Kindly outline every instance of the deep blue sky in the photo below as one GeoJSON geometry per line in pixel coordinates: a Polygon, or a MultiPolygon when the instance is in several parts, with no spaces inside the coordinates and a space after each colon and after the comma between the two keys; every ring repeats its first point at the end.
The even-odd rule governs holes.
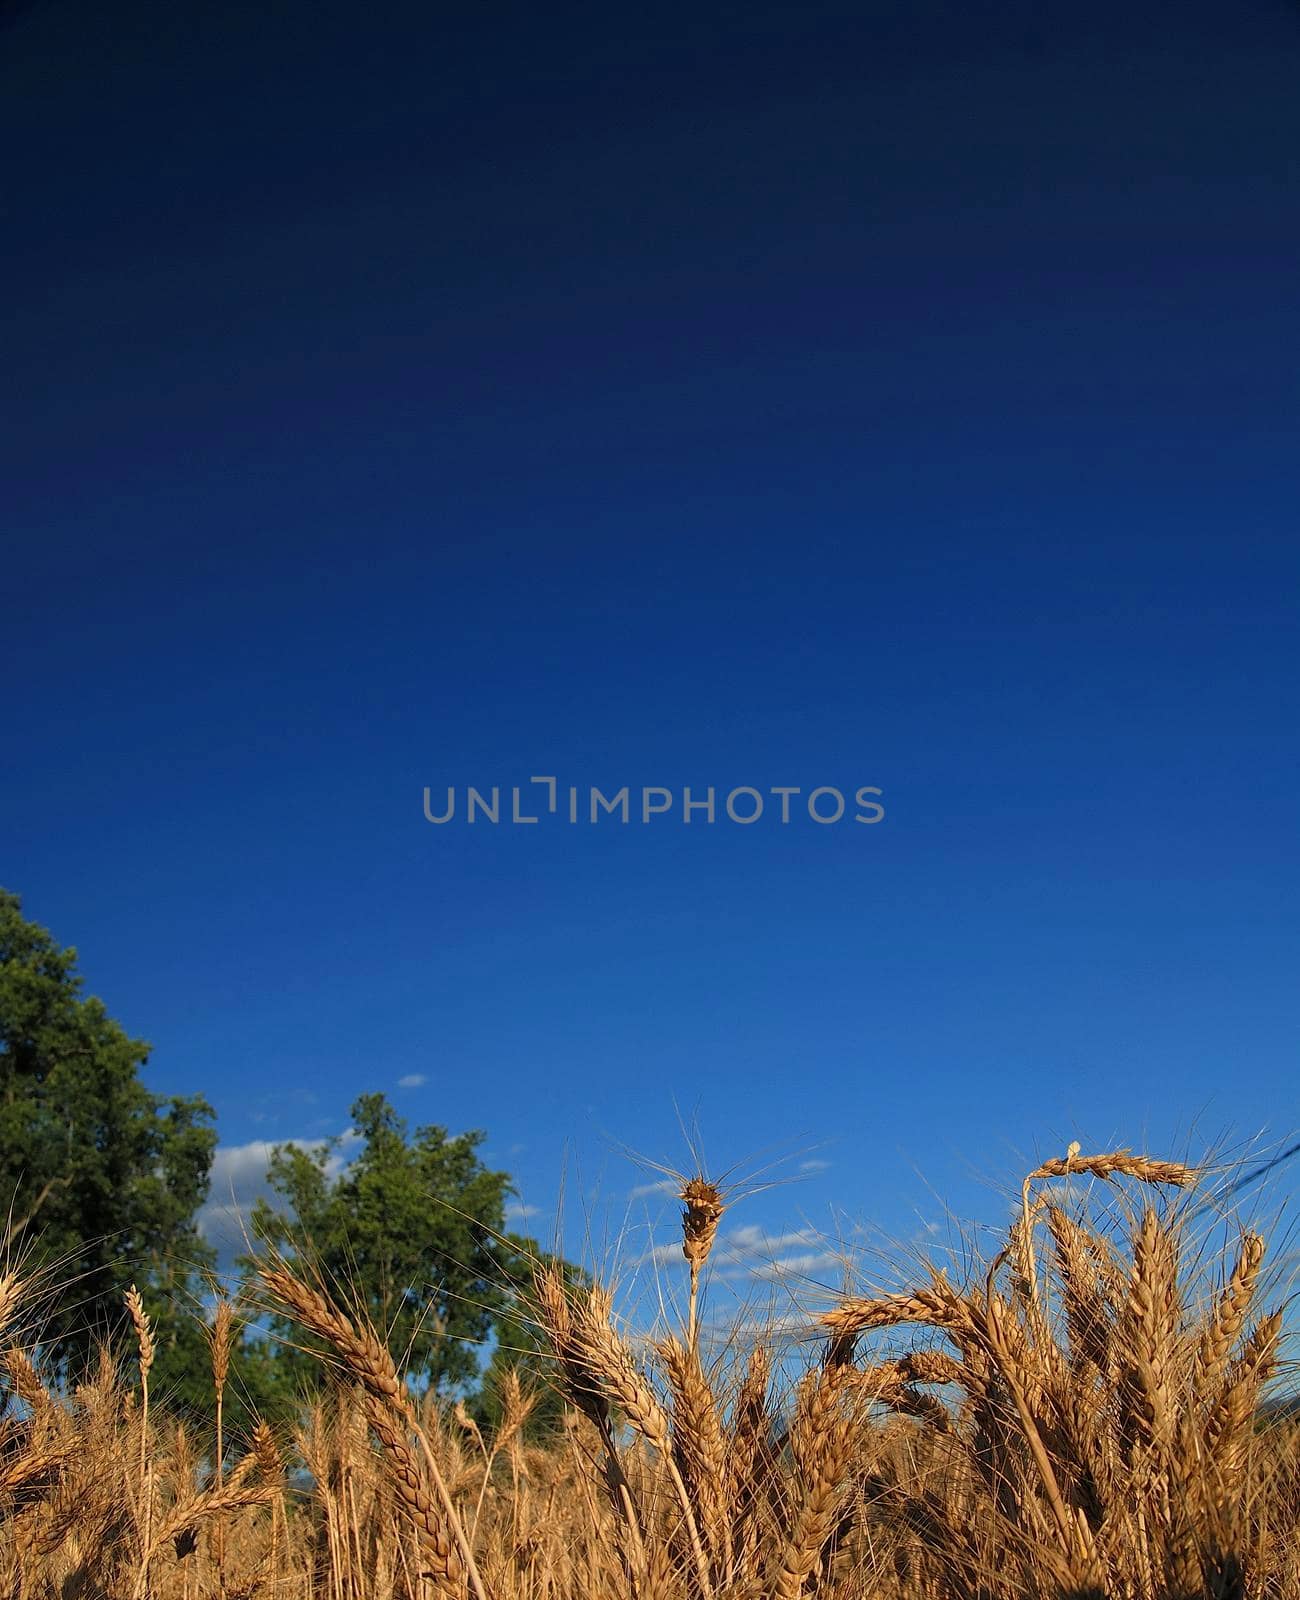
{"type": "MultiPolygon", "coordinates": [[[[735,1221],[789,1231],[838,1207],[908,1238],[940,1208],[998,1214],[981,1185],[1072,1139],[1156,1146],[1296,1126],[1300,527],[1300,8],[1286,4],[664,6],[633,20],[619,7],[191,6],[41,0],[0,26],[5,424],[0,432],[6,694],[0,880],[80,955],[89,987],[152,1046],[151,1084],[212,1099],[226,1146],[342,1130],[357,1092],[382,1087],[412,1119],[483,1128],[547,1232],[565,1163],[571,1240],[591,1183],[618,1209],[637,1178],[614,1145],[684,1160],[676,1110],[697,1117],[718,1166],[778,1144],[801,1183],[755,1200],[735,1221]],[[580,785],[880,785],[883,825],[429,827],[421,787],[524,783],[535,772],[580,785]]],[[[261,1152],[222,1158],[242,1185],[261,1152]]]]}

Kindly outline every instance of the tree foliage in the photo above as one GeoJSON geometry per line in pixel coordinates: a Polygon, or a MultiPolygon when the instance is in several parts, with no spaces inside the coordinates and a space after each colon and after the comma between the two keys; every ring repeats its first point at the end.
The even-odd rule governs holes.
{"type": "Polygon", "coordinates": [[[261,1200],[252,1215],[254,1235],[281,1249],[308,1254],[317,1270],[362,1306],[412,1376],[442,1391],[468,1387],[479,1373],[481,1349],[508,1301],[523,1242],[509,1239],[504,1233],[504,1212],[511,1185],[507,1173],[488,1169],[480,1159],[481,1132],[450,1135],[442,1126],[421,1126],[408,1136],[408,1126],[380,1093],[362,1095],[351,1108],[351,1136],[311,1148],[285,1144],[274,1150],[268,1180],[288,1206],[282,1211],[261,1200]]]}
{"type": "MultiPolygon", "coordinates": [[[[127,1035],[98,999],[83,995],[75,948],[60,948],[47,930],[23,918],[19,897],[0,889],[0,1202],[11,1207],[10,1237],[18,1240],[28,1271],[46,1269],[52,1286],[38,1333],[48,1358],[71,1378],[96,1357],[98,1343],[123,1331],[123,1291],[136,1282],[154,1323],[154,1388],[197,1420],[214,1405],[205,1303],[212,1297],[215,1254],[196,1228],[216,1143],[213,1112],[203,1099],[156,1096],[141,1080],[149,1046],[127,1035]]],[[[353,1104],[350,1134],[317,1146],[276,1146],[267,1178],[281,1203],[258,1202],[252,1220],[255,1235],[283,1251],[306,1254],[326,1277],[360,1303],[411,1376],[444,1392],[470,1393],[492,1349],[489,1380],[475,1400],[476,1412],[491,1421],[495,1379],[506,1365],[523,1365],[540,1378],[546,1365],[521,1304],[539,1256],[534,1243],[504,1231],[510,1177],[483,1164],[480,1132],[453,1135],[435,1125],[410,1130],[381,1094],[365,1094],[353,1104]]],[[[250,1328],[233,1350],[225,1410],[234,1430],[256,1415],[291,1416],[322,1370],[295,1347],[296,1332],[274,1323],[250,1328]]]]}
{"type": "Polygon", "coordinates": [[[183,1312],[184,1292],[211,1257],[193,1222],[205,1194],[216,1140],[212,1110],[202,1098],[163,1098],[149,1091],[138,1074],[148,1058],[148,1045],[127,1035],[95,997],[83,997],[75,948],[61,949],[46,929],[23,918],[19,896],[0,889],[0,1197],[12,1206],[11,1234],[28,1245],[30,1266],[57,1263],[57,1276],[69,1291],[52,1303],[41,1332],[47,1350],[63,1367],[73,1369],[91,1355],[96,1341],[120,1319],[121,1292],[133,1281],[167,1290],[158,1303],[177,1308],[170,1321],[164,1311],[159,1331],[164,1370],[189,1368],[203,1337],[197,1323],[183,1312]]]}

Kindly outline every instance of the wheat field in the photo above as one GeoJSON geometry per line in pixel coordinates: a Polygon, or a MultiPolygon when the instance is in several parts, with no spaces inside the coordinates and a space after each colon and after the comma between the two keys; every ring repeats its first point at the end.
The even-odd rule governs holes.
{"type": "MultiPolygon", "coordinates": [[[[373,1328],[299,1261],[266,1260],[257,1281],[261,1305],[289,1318],[328,1352],[329,1386],[290,1431],[259,1423],[240,1439],[194,1431],[148,1392],[154,1342],[149,1305],[134,1290],[127,1299],[135,1346],[103,1353],[98,1373],[68,1393],[41,1372],[40,1350],[10,1343],[3,1356],[9,1398],[0,1427],[0,1573],[13,1600],[198,1600],[210,1596],[327,1600],[814,1600],[1048,1600],[1300,1599],[1300,1442],[1287,1407],[1265,1403],[1281,1372],[1282,1309],[1266,1302],[1265,1239],[1246,1228],[1195,1229],[1196,1170],[1118,1151],[1088,1157],[1075,1150],[1029,1174],[999,1250],[958,1276],[931,1267],[899,1293],[839,1297],[791,1340],[702,1324],[696,1308],[727,1197],[699,1173],[683,1185],[683,1253],[690,1267],[689,1301],[679,1326],[631,1332],[602,1282],[574,1283],[542,1265],[527,1315],[543,1338],[563,1419],[542,1439],[528,1425],[540,1395],[509,1371],[500,1379],[500,1425],[486,1438],[462,1407],[414,1392],[373,1328]]],[[[231,1307],[222,1301],[210,1324],[217,1401],[229,1379],[231,1307]]],[[[15,1270],[0,1280],[0,1324],[17,1329],[27,1286],[15,1270]]]]}

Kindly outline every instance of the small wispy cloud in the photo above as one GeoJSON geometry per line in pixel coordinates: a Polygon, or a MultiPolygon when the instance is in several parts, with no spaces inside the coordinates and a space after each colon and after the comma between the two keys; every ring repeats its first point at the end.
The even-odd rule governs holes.
{"type": "MultiPolygon", "coordinates": [[[[792,1276],[812,1276],[843,1264],[842,1254],[828,1247],[826,1238],[814,1227],[805,1227],[771,1234],[759,1225],[750,1224],[735,1228],[719,1236],[711,1257],[713,1269],[722,1277],[773,1282],[792,1276]]],[[[680,1266],[684,1263],[680,1241],[655,1245],[644,1256],[645,1263],[659,1267],[680,1266]]]]}
{"type": "Polygon", "coordinates": [[[720,1237],[716,1249],[719,1264],[744,1265],[769,1262],[781,1252],[799,1248],[806,1249],[823,1244],[822,1237],[815,1228],[807,1227],[774,1234],[757,1225],[750,1224],[734,1228],[720,1237]]]}
{"type": "Polygon", "coordinates": [[[649,1264],[660,1266],[674,1265],[685,1261],[680,1243],[653,1246],[646,1254],[644,1260],[649,1264]]]}
{"type": "Polygon", "coordinates": [[[507,1221],[522,1221],[540,1214],[541,1208],[537,1206],[518,1201],[511,1201],[506,1205],[504,1214],[507,1221]]]}
{"type": "Polygon", "coordinates": [[[426,1084],[427,1078],[425,1074],[419,1073],[408,1073],[397,1080],[397,1087],[405,1089],[411,1089],[418,1088],[426,1084]]]}
{"type": "MultiPolygon", "coordinates": [[[[1041,1204],[1048,1204],[1067,1209],[1077,1204],[1099,1182],[1086,1174],[1072,1174],[1036,1184],[1034,1190],[1035,1199],[1041,1204]]],[[[1007,1202],[1008,1215],[1015,1221],[1023,1215],[1023,1202],[1018,1194],[1007,1202]]]]}
{"type": "Polygon", "coordinates": [[[665,1196],[678,1194],[680,1186],[678,1180],[670,1178],[658,1180],[635,1186],[630,1192],[630,1198],[634,1199],[657,1195],[665,1196]]]}
{"type": "Polygon", "coordinates": [[[828,1170],[831,1165],[829,1161],[817,1158],[810,1158],[799,1163],[799,1171],[806,1173],[814,1173],[828,1170]]]}
{"type": "Polygon", "coordinates": [[[841,1264],[841,1257],[834,1252],[824,1250],[807,1252],[792,1255],[754,1266],[751,1270],[752,1276],[766,1280],[778,1280],[791,1276],[807,1277],[824,1272],[841,1264]]]}
{"type": "Polygon", "coordinates": [[[810,1330],[807,1316],[799,1312],[790,1312],[785,1314],[762,1314],[746,1318],[728,1329],[728,1339],[745,1338],[761,1340],[766,1345],[773,1340],[807,1335],[810,1330]]]}

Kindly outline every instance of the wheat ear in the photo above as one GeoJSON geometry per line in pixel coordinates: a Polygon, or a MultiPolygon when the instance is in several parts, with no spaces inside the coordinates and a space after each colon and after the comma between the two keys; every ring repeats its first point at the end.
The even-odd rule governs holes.
{"type": "Polygon", "coordinates": [[[417,1528],[431,1562],[435,1580],[449,1594],[458,1594],[466,1574],[477,1600],[488,1600],[468,1539],[425,1434],[415,1418],[406,1393],[387,1350],[368,1327],[355,1325],[318,1290],[304,1283],[282,1268],[263,1268],[259,1275],[269,1291],[298,1321],[334,1347],[366,1395],[368,1420],[388,1455],[395,1488],[417,1528]],[[414,1456],[407,1441],[407,1433],[414,1432],[444,1515],[440,1520],[423,1489],[414,1456]]]}

